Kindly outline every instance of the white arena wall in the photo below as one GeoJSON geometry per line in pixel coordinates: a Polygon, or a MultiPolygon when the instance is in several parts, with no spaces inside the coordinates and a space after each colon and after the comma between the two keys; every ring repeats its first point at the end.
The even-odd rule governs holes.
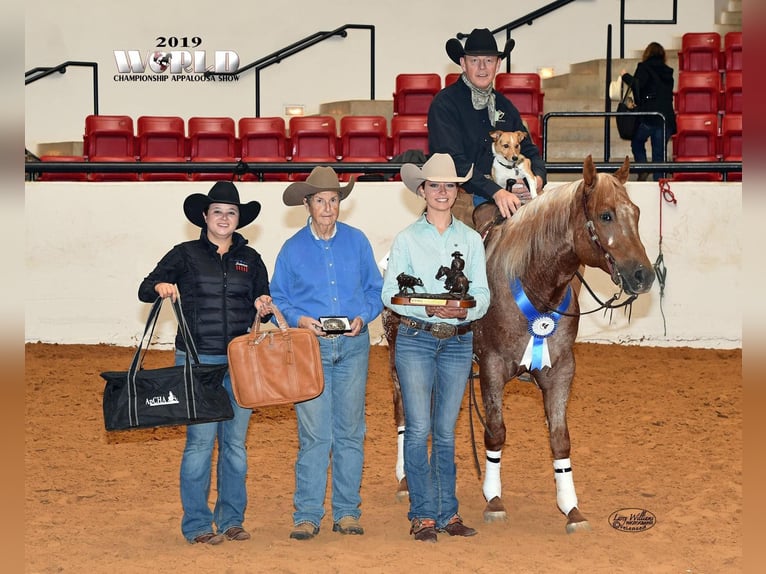
{"type": "MultiPolygon", "coordinates": [[[[184,198],[194,192],[207,193],[211,182],[102,183],[26,182],[26,257],[25,342],[135,346],[142,333],[149,306],[137,300],[138,284],[173,245],[196,237],[200,231],[186,220],[181,209],[184,198]]],[[[627,186],[632,199],[641,209],[640,232],[650,260],[655,261],[661,249],[667,274],[662,298],[659,283],[634,303],[630,319],[621,309],[606,317],[601,311],[581,318],[578,341],[670,347],[742,348],[742,183],[679,182],[670,184],[677,203],[661,202],[658,184],[631,182],[627,186]]],[[[419,214],[423,203],[398,182],[358,183],[341,208],[341,220],[366,231],[378,261],[384,257],[395,234],[419,214]]],[[[238,183],[242,200],[258,199],[264,208],[256,222],[241,231],[262,255],[270,273],[282,242],[305,223],[305,209],[284,207],[281,200],[284,183],[238,183]]],[[[616,288],[601,270],[588,269],[584,277],[602,299],[608,298],[616,288]]],[[[175,326],[170,309],[165,309],[155,339],[160,347],[171,347],[175,326]]],[[[373,342],[382,343],[382,330],[379,318],[370,325],[373,342]]],[[[579,298],[583,311],[597,305],[584,288],[579,298]]]]}

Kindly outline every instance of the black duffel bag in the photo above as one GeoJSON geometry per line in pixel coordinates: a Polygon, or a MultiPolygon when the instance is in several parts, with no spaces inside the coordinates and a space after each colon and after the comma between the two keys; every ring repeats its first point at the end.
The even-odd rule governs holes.
{"type": "MultiPolygon", "coordinates": [[[[624,140],[631,141],[635,133],[639,119],[639,115],[617,115],[615,118],[618,131],[620,138],[624,140]]],[[[632,91],[629,89],[625,91],[621,100],[617,105],[616,112],[637,112],[637,107],[633,103],[632,91]]]]}
{"type": "Polygon", "coordinates": [[[229,395],[222,383],[229,364],[201,364],[192,338],[181,309],[180,299],[173,303],[173,309],[187,350],[185,364],[155,369],[143,369],[142,364],[163,303],[163,298],[157,298],[151,309],[143,335],[128,371],[111,371],[100,373],[106,382],[103,395],[104,424],[107,431],[214,422],[233,418],[233,411],[229,395]]]}

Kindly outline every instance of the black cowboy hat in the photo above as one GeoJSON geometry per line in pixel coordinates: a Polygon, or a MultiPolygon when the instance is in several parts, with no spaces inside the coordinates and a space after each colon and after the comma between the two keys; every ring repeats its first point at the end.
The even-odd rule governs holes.
{"type": "Polygon", "coordinates": [[[256,201],[251,201],[245,204],[241,203],[237,187],[230,181],[217,181],[207,194],[195,193],[186,198],[183,205],[184,212],[188,220],[199,227],[206,228],[203,213],[211,203],[221,203],[235,205],[239,207],[239,220],[237,229],[246,226],[257,218],[261,209],[261,204],[256,201]]]}
{"type": "Polygon", "coordinates": [[[505,45],[503,51],[499,51],[497,45],[495,38],[488,28],[482,29],[475,29],[466,37],[465,48],[457,38],[450,38],[446,44],[446,51],[451,60],[459,65],[460,63],[460,58],[466,55],[485,56],[498,56],[502,59],[508,56],[516,44],[513,39],[509,39],[505,45]]]}

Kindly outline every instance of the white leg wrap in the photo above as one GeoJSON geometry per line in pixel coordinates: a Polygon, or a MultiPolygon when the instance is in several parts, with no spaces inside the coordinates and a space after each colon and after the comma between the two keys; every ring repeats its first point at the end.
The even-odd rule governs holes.
{"type": "Polygon", "coordinates": [[[486,455],[485,478],[483,484],[483,493],[485,498],[488,502],[495,497],[501,497],[501,481],[500,472],[501,464],[500,460],[502,451],[491,451],[487,450],[486,455]]]}
{"type": "Polygon", "coordinates": [[[397,440],[397,458],[395,470],[396,478],[399,483],[405,475],[404,466],[404,435],[405,427],[401,426],[396,430],[398,431],[397,440]]]}
{"type": "Polygon", "coordinates": [[[570,458],[558,459],[553,461],[554,473],[557,496],[557,504],[560,510],[566,515],[574,508],[578,506],[578,502],[573,481],[570,458]]]}

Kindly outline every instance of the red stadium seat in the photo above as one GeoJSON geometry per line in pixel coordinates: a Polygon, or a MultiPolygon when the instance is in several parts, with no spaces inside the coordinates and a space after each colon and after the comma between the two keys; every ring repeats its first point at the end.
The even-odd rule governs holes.
{"type": "Polygon", "coordinates": [[[539,75],[535,73],[498,73],[495,78],[494,86],[495,90],[507,97],[514,105],[522,115],[539,115],[543,113],[543,107],[544,93],[541,88],[541,80],[539,75]]]}
{"type": "Polygon", "coordinates": [[[431,101],[436,93],[441,90],[441,77],[433,72],[423,74],[400,74],[396,76],[395,89],[393,96],[393,114],[408,115],[414,114],[418,115],[427,114],[431,101]]]}
{"type": "MultiPolygon", "coordinates": [[[[676,115],[677,132],[672,136],[673,142],[673,160],[679,162],[716,162],[721,158],[717,155],[718,129],[718,116],[714,113],[709,114],[680,114],[676,115]]],[[[678,172],[671,177],[675,181],[722,181],[721,173],[707,172],[692,172],[682,173],[678,172]]]]}
{"type": "MultiPolygon", "coordinates": [[[[290,137],[292,148],[292,162],[333,163],[337,161],[337,131],[334,116],[318,115],[316,116],[296,116],[291,118],[289,122],[290,137]]],[[[306,179],[309,173],[290,173],[289,179],[293,181],[301,181],[306,179]]]]}
{"type": "Polygon", "coordinates": [[[88,159],[95,156],[135,158],[135,141],[133,120],[130,116],[122,115],[88,115],[85,120],[84,147],[84,154],[88,159]]]}
{"type": "Polygon", "coordinates": [[[678,54],[679,66],[679,71],[693,71],[697,72],[708,71],[718,71],[720,67],[721,51],[721,36],[716,32],[704,32],[702,33],[687,33],[682,36],[682,47],[678,54]]]}
{"type": "Polygon", "coordinates": [[[386,161],[388,132],[386,117],[377,115],[367,116],[345,116],[341,118],[340,127],[341,156],[345,159],[363,157],[369,158],[374,157],[383,158],[379,161],[386,161]]]}
{"type": "MultiPolygon", "coordinates": [[[[340,139],[342,162],[359,162],[384,163],[388,161],[388,131],[386,117],[377,115],[370,115],[366,116],[345,116],[340,119],[340,139]]],[[[386,178],[381,174],[349,173],[342,173],[338,175],[342,181],[348,181],[353,174],[357,180],[382,180],[386,178]]]]}
{"type": "Polygon", "coordinates": [[[697,114],[702,113],[716,113],[721,107],[721,92],[720,73],[716,71],[710,72],[683,72],[679,73],[677,93],[675,95],[675,108],[679,114],[689,113],[697,114]]]}
{"type": "Polygon", "coordinates": [[[676,133],[672,136],[674,161],[680,157],[700,157],[707,158],[717,156],[718,122],[718,116],[714,113],[708,114],[676,114],[676,133]]]}
{"type": "Polygon", "coordinates": [[[428,138],[427,115],[405,115],[401,116],[393,116],[391,126],[392,156],[396,156],[408,150],[415,149],[421,150],[426,155],[428,155],[428,138]]]}
{"type": "MultiPolygon", "coordinates": [[[[141,162],[186,162],[186,141],[184,120],[177,116],[140,116],[137,121],[138,155],[141,162]]],[[[146,172],[140,175],[142,180],[184,181],[188,179],[188,174],[184,172],[146,172]]]]}
{"type": "MultiPolygon", "coordinates": [[[[249,164],[261,162],[274,163],[286,162],[287,152],[286,153],[287,142],[285,121],[282,117],[244,117],[239,120],[238,131],[241,147],[242,161],[249,164]]],[[[267,181],[286,181],[288,177],[287,173],[267,173],[257,174],[248,172],[240,178],[244,181],[262,180],[267,181]]]]}
{"type": "MultiPolygon", "coordinates": [[[[88,181],[88,176],[86,172],[41,172],[37,181],[88,181]]],[[[68,156],[44,155],[40,157],[40,162],[82,162],[86,161],[84,156],[68,156]]]]}
{"type": "Polygon", "coordinates": [[[742,91],[742,71],[728,71],[725,76],[724,99],[724,109],[725,113],[741,114],[743,112],[742,91]]]}
{"type": "Polygon", "coordinates": [[[534,142],[541,154],[542,154],[542,136],[540,119],[538,115],[528,115],[522,114],[521,118],[527,127],[533,142],[534,142]]]}
{"type": "Polygon", "coordinates": [[[742,32],[738,31],[736,32],[732,31],[725,34],[724,39],[724,66],[726,71],[742,71],[742,32]]]}
{"type": "Polygon", "coordinates": [[[444,85],[445,87],[450,85],[455,82],[460,78],[461,74],[462,73],[448,73],[450,74],[446,74],[445,79],[444,85]]]}
{"type": "MultiPolygon", "coordinates": [[[[742,161],[742,114],[730,114],[726,113],[722,119],[721,138],[722,143],[721,150],[724,161],[742,161]]],[[[742,176],[742,172],[730,172],[728,175],[728,181],[741,181],[742,176]]]]}
{"type": "MultiPolygon", "coordinates": [[[[193,117],[188,119],[188,135],[190,143],[190,159],[192,163],[209,162],[237,162],[235,123],[231,117],[193,117]]],[[[199,181],[233,180],[233,174],[221,172],[192,172],[191,180],[199,181]]]]}

